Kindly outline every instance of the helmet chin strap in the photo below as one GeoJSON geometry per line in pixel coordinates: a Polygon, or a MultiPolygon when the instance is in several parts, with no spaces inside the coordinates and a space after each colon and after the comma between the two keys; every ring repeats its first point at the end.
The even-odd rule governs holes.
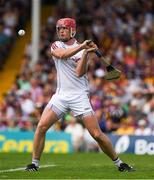
{"type": "Polygon", "coordinates": [[[75,30],[74,33],[72,28],[70,28],[70,34],[71,38],[72,38],[75,36],[76,32],[75,30]]]}

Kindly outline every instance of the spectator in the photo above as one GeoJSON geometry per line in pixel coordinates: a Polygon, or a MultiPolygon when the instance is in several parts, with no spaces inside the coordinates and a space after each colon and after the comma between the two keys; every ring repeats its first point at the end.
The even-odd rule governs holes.
{"type": "Polygon", "coordinates": [[[28,8],[29,10],[30,1],[28,0],[25,2],[26,1],[11,0],[13,1],[7,0],[9,1],[3,1],[0,7],[0,18],[1,16],[0,23],[0,69],[2,69],[6,59],[10,51],[12,46],[14,43],[16,39],[16,35],[18,30],[22,28],[24,28],[26,20],[30,13],[29,14],[28,8]]]}
{"type": "Polygon", "coordinates": [[[68,124],[64,131],[67,133],[70,133],[72,137],[72,139],[73,147],[75,151],[79,151],[81,148],[83,144],[82,145],[83,141],[83,136],[84,130],[81,124],[79,124],[73,116],[69,115],[67,117],[68,124]]]}
{"type": "Polygon", "coordinates": [[[121,121],[120,129],[119,127],[117,131],[115,131],[115,134],[120,135],[133,135],[135,130],[135,128],[132,123],[132,118],[130,117],[126,118],[128,119],[123,119],[122,123],[121,121]]]}
{"type": "Polygon", "coordinates": [[[144,135],[142,136],[152,135],[152,132],[150,128],[146,126],[148,125],[147,124],[146,120],[142,119],[141,118],[138,122],[138,126],[135,131],[134,133],[135,135],[139,135],[141,136],[144,135]]]}
{"type": "MultiPolygon", "coordinates": [[[[91,85],[90,89],[91,93],[91,102],[98,118],[102,130],[110,133],[117,132],[121,134],[125,134],[125,129],[127,134],[133,134],[137,126],[140,119],[147,119],[146,128],[154,129],[154,117],[153,103],[154,93],[154,60],[153,55],[154,43],[154,15],[153,11],[154,3],[152,0],[146,1],[116,1],[112,0],[108,1],[100,1],[102,0],[91,1],[85,0],[83,3],[79,0],[70,2],[70,4],[64,1],[57,1],[52,14],[47,20],[46,25],[42,27],[40,46],[40,56],[36,64],[32,69],[30,61],[32,51],[31,47],[31,43],[27,44],[23,58],[23,63],[14,85],[6,95],[0,108],[0,118],[6,121],[0,125],[5,128],[8,117],[15,120],[17,109],[21,109],[21,102],[20,90],[30,91],[29,98],[33,107],[31,112],[27,114],[26,119],[24,110],[18,113],[19,121],[29,121],[33,127],[28,129],[34,129],[38,120],[40,115],[39,111],[41,111],[48,101],[55,90],[56,84],[56,73],[53,61],[50,54],[50,42],[57,40],[56,31],[54,28],[56,20],[60,17],[65,16],[74,17],[77,21],[79,33],[77,39],[82,42],[85,39],[93,39],[102,50],[108,61],[117,67],[123,72],[120,81],[108,82],[104,80],[104,67],[99,59],[95,57],[90,63],[88,71],[88,75],[91,85]],[[35,108],[33,103],[39,104],[40,109],[35,108]],[[67,8],[64,8],[65,3],[67,8]]],[[[0,64],[10,48],[10,39],[15,39],[14,30],[7,25],[6,22],[0,22],[0,64]]],[[[7,8],[8,4],[13,4],[13,7],[20,4],[18,0],[5,1],[4,10],[0,10],[1,17],[8,13],[8,9],[13,14],[12,21],[15,26],[19,26],[20,16],[20,8],[7,8]]],[[[26,10],[30,1],[21,1],[22,8],[26,10]]],[[[60,121],[60,128],[64,122],[60,121]]]]}

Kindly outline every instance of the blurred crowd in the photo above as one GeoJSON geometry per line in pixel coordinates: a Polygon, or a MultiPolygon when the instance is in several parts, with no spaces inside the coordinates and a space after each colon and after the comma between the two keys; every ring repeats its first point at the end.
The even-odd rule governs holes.
{"type": "Polygon", "coordinates": [[[15,41],[17,32],[18,30],[23,28],[25,24],[26,19],[28,14],[30,2],[30,0],[25,1],[25,0],[5,0],[0,0],[0,69],[2,69],[6,59],[9,54],[9,52],[15,41]]]}
{"type": "MultiPolygon", "coordinates": [[[[56,5],[50,17],[48,17],[46,25],[41,28],[40,53],[40,57],[36,65],[31,68],[31,44],[27,44],[22,61],[21,71],[17,76],[15,82],[9,92],[4,96],[4,100],[0,108],[0,130],[15,130],[20,129],[25,131],[34,130],[40,118],[43,109],[55,91],[56,87],[56,72],[53,60],[50,54],[50,47],[51,43],[57,40],[55,25],[57,20],[62,17],[72,17],[76,19],[77,23],[77,33],[76,37],[80,43],[87,39],[93,39],[96,44],[101,48],[109,62],[111,63],[122,71],[122,76],[120,80],[113,82],[107,82],[104,78],[105,71],[103,66],[99,59],[95,57],[90,63],[88,71],[88,75],[90,83],[91,98],[91,102],[94,109],[102,131],[108,133],[135,135],[154,135],[154,45],[154,1],[150,0],[118,0],[114,1],[110,0],[67,0],[69,1],[59,0],[56,5]]],[[[72,133],[73,142],[76,149],[82,147],[80,140],[84,138],[91,144],[93,149],[97,148],[85,129],[82,121],[74,119],[69,112],[68,114],[52,127],[49,131],[55,130],[68,132],[72,133]]]]}

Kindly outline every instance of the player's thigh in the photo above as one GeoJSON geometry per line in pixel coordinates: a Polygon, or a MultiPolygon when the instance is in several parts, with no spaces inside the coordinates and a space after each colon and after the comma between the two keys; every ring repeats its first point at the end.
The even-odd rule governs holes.
{"type": "Polygon", "coordinates": [[[63,95],[58,94],[54,94],[48,103],[46,107],[48,107],[48,108],[53,110],[57,115],[59,119],[66,113],[68,109],[68,105],[67,101],[63,95]]]}
{"type": "Polygon", "coordinates": [[[57,120],[58,122],[58,117],[56,113],[51,109],[47,107],[46,107],[43,112],[40,120],[38,126],[39,127],[43,130],[45,131],[51,127],[49,126],[52,126],[57,120]]]}

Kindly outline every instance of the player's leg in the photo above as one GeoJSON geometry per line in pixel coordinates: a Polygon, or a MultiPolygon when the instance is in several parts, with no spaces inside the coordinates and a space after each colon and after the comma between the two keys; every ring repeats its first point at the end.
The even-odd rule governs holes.
{"type": "Polygon", "coordinates": [[[88,130],[91,135],[98,143],[100,147],[103,151],[106,154],[113,160],[115,160],[117,157],[117,155],[114,150],[112,146],[111,142],[107,136],[102,132],[100,128],[96,118],[95,115],[90,114],[83,117],[83,122],[85,126],[88,130]]]}
{"type": "Polygon", "coordinates": [[[88,130],[89,132],[92,136],[98,143],[100,147],[106,155],[108,155],[113,161],[117,167],[118,167],[119,171],[134,171],[134,169],[130,166],[127,164],[122,162],[118,157],[118,156],[114,150],[111,143],[110,139],[102,132],[100,128],[97,120],[95,115],[91,112],[91,114],[83,115],[82,119],[85,126],[88,130]]]}
{"type": "Polygon", "coordinates": [[[83,117],[83,121],[86,127],[90,133],[98,143],[104,152],[113,160],[117,158],[117,156],[112,147],[112,145],[110,141],[106,135],[102,133],[100,129],[96,118],[92,109],[88,94],[83,94],[78,96],[74,96],[72,97],[72,101],[69,102],[70,104],[71,109],[73,112],[75,116],[81,115],[85,115],[83,117]]]}
{"type": "Polygon", "coordinates": [[[27,165],[26,170],[29,171],[37,171],[39,167],[39,161],[44,148],[45,140],[45,136],[47,131],[58,119],[58,117],[56,113],[51,109],[47,107],[46,107],[43,112],[40,120],[37,126],[34,137],[33,149],[32,162],[31,164],[27,165]]]}
{"type": "Polygon", "coordinates": [[[46,107],[42,114],[42,116],[39,122],[35,132],[33,148],[33,159],[37,159],[39,160],[41,155],[44,148],[45,136],[46,132],[58,119],[57,114],[51,109],[50,108],[46,107]]]}
{"type": "Polygon", "coordinates": [[[67,105],[64,100],[64,98],[62,101],[61,96],[60,96],[56,94],[55,95],[54,94],[46,107],[43,112],[40,120],[36,129],[34,137],[33,150],[33,152],[32,163],[27,166],[26,169],[26,170],[30,171],[29,170],[35,171],[38,169],[39,165],[39,161],[44,148],[45,140],[45,136],[47,131],[57,120],[61,118],[66,111],[67,109],[67,105]]]}
{"type": "Polygon", "coordinates": [[[73,112],[75,116],[81,115],[85,115],[83,117],[83,121],[86,127],[90,133],[98,143],[104,152],[113,160],[117,158],[117,156],[115,152],[112,147],[112,145],[110,141],[107,136],[103,133],[101,131],[98,124],[97,120],[95,116],[92,108],[91,105],[88,94],[83,94],[78,96],[74,96],[72,97],[72,101],[69,102],[70,104],[71,109],[73,112]]]}
{"type": "Polygon", "coordinates": [[[121,161],[118,157],[112,146],[111,142],[107,136],[101,131],[97,120],[95,115],[94,114],[89,98],[89,97],[86,93],[84,94],[83,92],[83,94],[79,96],[77,95],[72,96],[72,98],[70,98],[69,105],[70,108],[71,106],[71,109],[75,116],[78,116],[82,117],[83,121],[83,122],[88,130],[92,136],[98,143],[101,149],[112,159],[114,163],[118,166],[119,170],[124,171],[132,171],[132,168],[126,164],[121,161]]]}

